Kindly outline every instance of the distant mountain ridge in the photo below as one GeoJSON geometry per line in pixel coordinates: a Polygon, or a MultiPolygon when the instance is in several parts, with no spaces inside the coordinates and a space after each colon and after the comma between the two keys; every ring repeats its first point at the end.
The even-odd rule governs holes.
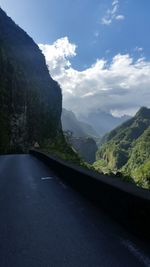
{"type": "Polygon", "coordinates": [[[133,180],[134,180],[138,183],[149,187],[150,183],[150,109],[146,108],[147,107],[142,107],[136,114],[135,116],[112,131],[106,135],[103,139],[103,144],[100,148],[97,153],[97,160],[99,161],[99,165],[103,166],[107,169],[111,171],[117,171],[119,170],[125,175],[131,176],[133,180]]]}
{"type": "Polygon", "coordinates": [[[63,109],[61,118],[63,131],[65,132],[69,132],[68,131],[72,133],[72,135],[69,139],[69,141],[74,149],[77,151],[81,158],[82,158],[87,162],[91,164],[92,163],[96,160],[96,153],[98,148],[95,140],[94,139],[99,136],[98,135],[94,129],[89,124],[82,122],[77,119],[75,114],[71,111],[69,111],[65,109],[63,109]]]}
{"type": "Polygon", "coordinates": [[[88,123],[84,121],[83,120],[87,120],[83,117],[80,117],[80,119],[83,119],[81,122],[74,113],[63,108],[61,118],[63,131],[68,132],[66,131],[72,132],[73,137],[69,140],[74,148],[79,154],[85,160],[89,163],[93,163],[96,159],[96,153],[98,148],[97,146],[101,141],[100,135],[99,135],[95,129],[95,128],[99,129],[99,127],[105,129],[104,133],[108,127],[111,128],[113,127],[114,123],[117,124],[121,121],[125,119],[127,119],[127,117],[121,118],[123,119],[113,117],[111,114],[103,113],[105,112],[99,111],[101,114],[100,118],[99,115],[96,119],[98,123],[98,127],[95,127],[94,120],[89,121],[94,124],[92,126],[88,123]],[[101,117],[103,117],[103,121],[101,121],[101,117]],[[105,117],[106,121],[104,123],[104,119],[105,117]],[[106,124],[106,128],[105,126],[104,124],[106,124]]]}
{"type": "Polygon", "coordinates": [[[127,120],[131,118],[130,116],[125,115],[121,117],[115,117],[109,113],[103,111],[99,109],[95,111],[93,111],[91,112],[83,115],[79,114],[78,117],[78,119],[87,123],[91,125],[99,135],[100,136],[102,136],[113,129],[127,120]]]}
{"type": "Polygon", "coordinates": [[[70,131],[72,132],[74,137],[89,137],[87,136],[93,137],[97,137],[99,136],[97,132],[94,130],[92,126],[87,123],[83,122],[78,120],[75,114],[71,111],[67,110],[63,108],[62,113],[62,114],[61,118],[63,131],[70,131]]]}

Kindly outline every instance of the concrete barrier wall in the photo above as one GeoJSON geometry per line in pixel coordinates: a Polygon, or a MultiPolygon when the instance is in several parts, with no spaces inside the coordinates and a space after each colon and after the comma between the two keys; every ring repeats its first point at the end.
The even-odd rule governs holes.
{"type": "Polygon", "coordinates": [[[72,187],[80,192],[89,199],[105,211],[107,212],[130,230],[141,236],[145,238],[150,239],[150,191],[139,188],[133,184],[128,183],[120,181],[119,178],[102,175],[90,170],[82,168],[71,163],[66,162],[55,157],[35,150],[31,150],[30,153],[36,157],[41,160],[57,173],[63,179],[72,187]]]}

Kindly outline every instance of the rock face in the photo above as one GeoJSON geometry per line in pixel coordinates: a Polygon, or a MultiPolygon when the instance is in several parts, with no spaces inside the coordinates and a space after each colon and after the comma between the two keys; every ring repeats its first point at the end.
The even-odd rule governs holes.
{"type": "Polygon", "coordinates": [[[54,138],[61,129],[62,94],[59,85],[50,76],[45,61],[45,59],[38,47],[30,37],[8,17],[2,9],[0,9],[0,153],[25,151],[37,141],[41,146],[50,139],[54,138]]]}

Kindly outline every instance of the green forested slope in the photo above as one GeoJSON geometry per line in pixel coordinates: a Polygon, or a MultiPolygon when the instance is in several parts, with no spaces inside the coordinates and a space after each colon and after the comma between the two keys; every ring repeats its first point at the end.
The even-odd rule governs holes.
{"type": "Polygon", "coordinates": [[[133,145],[133,147],[130,152],[129,159],[126,164],[122,169],[122,172],[126,175],[133,177],[133,178],[137,183],[141,184],[150,185],[150,127],[148,127],[141,136],[137,139],[133,145]]]}
{"type": "Polygon", "coordinates": [[[97,161],[95,165],[97,169],[101,169],[105,168],[105,171],[108,172],[112,171],[113,172],[120,171],[126,176],[130,176],[133,180],[142,185],[148,186],[149,182],[149,176],[150,172],[149,168],[150,164],[149,159],[150,161],[150,109],[142,107],[133,118],[128,121],[124,123],[119,127],[118,127],[103,138],[103,144],[97,153],[97,161]]]}

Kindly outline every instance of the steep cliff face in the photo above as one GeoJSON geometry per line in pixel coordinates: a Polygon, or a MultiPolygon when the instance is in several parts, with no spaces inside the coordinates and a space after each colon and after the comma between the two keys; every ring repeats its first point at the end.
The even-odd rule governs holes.
{"type": "Polygon", "coordinates": [[[46,65],[44,57],[38,47],[30,37],[8,17],[2,9],[0,9],[0,153],[4,153],[21,151],[25,151],[36,142],[42,145],[51,139],[57,136],[57,134],[61,132],[61,123],[62,97],[60,87],[50,76],[46,65]]]}

